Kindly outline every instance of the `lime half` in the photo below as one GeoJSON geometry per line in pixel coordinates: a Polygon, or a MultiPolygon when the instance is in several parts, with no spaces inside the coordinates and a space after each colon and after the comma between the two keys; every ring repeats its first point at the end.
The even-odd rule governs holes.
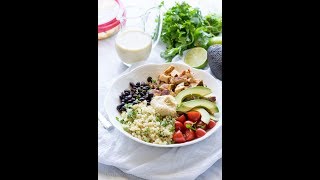
{"type": "Polygon", "coordinates": [[[198,47],[197,47],[190,49],[186,54],[185,59],[184,57],[184,62],[194,68],[202,69],[203,68],[207,66],[207,52],[204,48],[198,47]]]}
{"type": "Polygon", "coordinates": [[[213,40],[213,44],[222,44],[222,37],[220,36],[216,36],[218,37],[214,37],[213,40]]]}

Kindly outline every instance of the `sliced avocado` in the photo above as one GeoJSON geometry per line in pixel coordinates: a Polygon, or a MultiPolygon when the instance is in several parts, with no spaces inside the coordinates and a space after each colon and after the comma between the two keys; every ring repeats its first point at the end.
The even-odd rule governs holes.
{"type": "Polygon", "coordinates": [[[191,110],[198,111],[201,115],[201,121],[202,121],[207,124],[209,123],[210,119],[210,114],[207,112],[208,111],[203,108],[195,108],[191,110]]]}
{"type": "Polygon", "coordinates": [[[199,99],[194,99],[196,100],[192,100],[184,102],[179,105],[178,104],[177,111],[186,113],[187,112],[194,108],[198,107],[202,107],[206,109],[211,114],[218,113],[219,111],[218,107],[217,107],[215,102],[207,101],[209,100],[199,99]]]}
{"type": "Polygon", "coordinates": [[[177,94],[177,96],[175,98],[178,105],[183,101],[183,99],[187,97],[187,96],[194,95],[204,96],[211,93],[212,92],[211,89],[210,89],[206,87],[201,86],[197,86],[195,87],[189,88],[184,90],[177,94]]]}
{"type": "Polygon", "coordinates": [[[212,120],[217,122],[218,120],[219,122],[219,119],[213,115],[211,113],[210,115],[210,119],[212,119],[212,120]]]}

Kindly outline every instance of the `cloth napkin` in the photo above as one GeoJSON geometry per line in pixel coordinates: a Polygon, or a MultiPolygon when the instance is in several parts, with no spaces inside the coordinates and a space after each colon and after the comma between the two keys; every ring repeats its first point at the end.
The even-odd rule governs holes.
{"type": "MultiPolygon", "coordinates": [[[[130,179],[135,179],[134,176],[146,179],[155,180],[193,180],[203,173],[222,157],[222,128],[220,127],[216,132],[206,139],[196,144],[175,148],[165,148],[153,147],[138,143],[123,135],[121,132],[114,128],[110,130],[105,130],[99,122],[98,131],[98,162],[104,165],[113,166],[118,168],[125,173],[133,175],[130,179]]],[[[136,67],[131,67],[125,72],[129,71],[136,67]]]]}

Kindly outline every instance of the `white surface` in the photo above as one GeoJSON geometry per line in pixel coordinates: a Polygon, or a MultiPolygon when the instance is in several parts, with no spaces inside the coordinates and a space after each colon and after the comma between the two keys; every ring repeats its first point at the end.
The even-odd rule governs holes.
{"type": "Polygon", "coordinates": [[[218,160],[222,157],[222,149],[221,132],[222,128],[217,129],[217,131],[206,139],[196,144],[177,148],[163,148],[147,146],[132,140],[124,135],[116,129],[107,131],[100,126],[99,125],[98,138],[98,161],[100,163],[117,167],[126,173],[146,179],[165,180],[193,180],[195,179],[209,168],[218,160]]]}
{"type": "MultiPolygon", "coordinates": [[[[114,43],[114,36],[109,39],[101,40],[98,43],[98,107],[101,112],[105,113],[103,105],[104,98],[107,89],[110,85],[112,80],[129,68],[122,64],[117,55],[115,50],[114,43]]],[[[132,180],[137,179],[141,179],[130,175],[122,173],[120,170],[111,166],[105,166],[99,163],[98,180],[107,180],[120,179],[118,180],[128,179],[132,180]],[[104,174],[108,171],[108,175],[104,174]]],[[[187,0],[192,5],[196,5],[200,7],[201,11],[205,14],[211,10],[215,12],[221,13],[222,10],[221,5],[221,0],[192,0],[192,2],[187,0]]],[[[220,159],[205,172],[198,177],[197,180],[220,180],[222,177],[222,160],[220,159]]],[[[134,4],[144,8],[147,9],[158,3],[159,1],[151,1],[136,0],[134,1],[124,0],[121,1],[126,5],[130,5],[134,4]]],[[[164,49],[165,47],[160,44],[151,52],[148,62],[161,63],[165,62],[160,60],[159,55],[164,49]]],[[[165,4],[169,4],[167,0],[165,0],[165,4]]],[[[171,5],[174,1],[169,2],[171,5]]],[[[207,69],[208,73],[211,70],[207,69]]]]}
{"type": "MultiPolygon", "coordinates": [[[[140,66],[125,74],[117,78],[111,86],[106,96],[105,101],[105,106],[110,122],[122,133],[126,136],[138,142],[149,146],[164,147],[180,147],[190,145],[201,141],[207,138],[213,134],[222,124],[222,115],[220,118],[215,127],[206,133],[206,135],[202,137],[195,140],[184,143],[178,144],[163,145],[148,143],[134,137],[127,132],[123,130],[121,123],[116,120],[116,117],[120,115],[116,108],[119,103],[119,94],[124,90],[129,88],[129,83],[132,82],[142,81],[146,81],[146,78],[150,76],[154,79],[156,79],[158,75],[164,72],[170,65],[174,66],[177,71],[181,72],[184,70],[191,69],[191,67],[183,63],[167,63],[162,65],[158,64],[152,64],[148,63],[140,66]]],[[[196,79],[201,79],[212,91],[212,95],[216,96],[216,100],[218,108],[220,113],[222,113],[222,109],[221,105],[222,99],[221,94],[221,88],[216,79],[210,74],[205,71],[194,69],[191,71],[196,79]]]]}

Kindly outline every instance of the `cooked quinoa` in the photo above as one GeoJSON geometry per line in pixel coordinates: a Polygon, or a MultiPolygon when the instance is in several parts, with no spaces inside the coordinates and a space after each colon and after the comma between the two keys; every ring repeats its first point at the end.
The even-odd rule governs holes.
{"type": "Polygon", "coordinates": [[[127,105],[127,111],[122,112],[121,117],[116,119],[122,124],[123,129],[135,137],[140,139],[146,142],[157,144],[172,144],[173,142],[172,138],[175,128],[175,117],[170,116],[166,116],[162,117],[158,114],[152,106],[147,106],[147,102],[145,101],[135,105],[127,105]]]}

